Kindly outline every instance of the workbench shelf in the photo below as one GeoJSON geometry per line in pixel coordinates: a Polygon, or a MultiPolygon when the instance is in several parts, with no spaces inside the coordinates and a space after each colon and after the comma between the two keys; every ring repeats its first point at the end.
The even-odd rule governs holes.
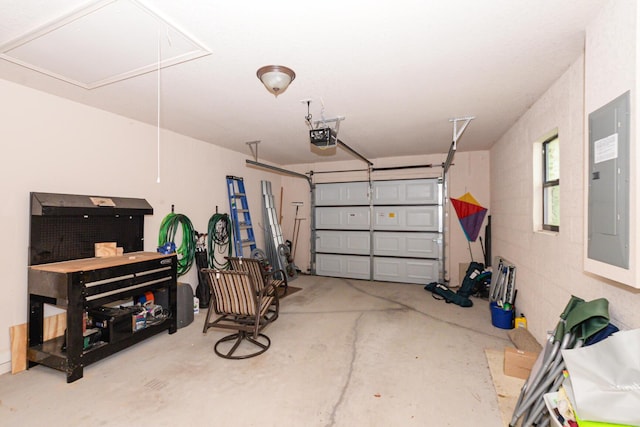
{"type": "Polygon", "coordinates": [[[177,330],[176,308],[177,294],[177,260],[175,254],[169,255],[151,252],[133,252],[120,256],[101,258],[91,258],[36,265],[29,267],[28,281],[29,295],[28,359],[30,367],[40,364],[65,372],[69,383],[82,378],[84,367],[164,331],[174,334],[177,330]],[[112,342],[102,342],[85,349],[83,333],[84,313],[91,309],[136,297],[145,292],[166,292],[169,315],[162,323],[150,325],[112,342]],[[43,341],[43,324],[45,303],[66,310],[67,335],[43,341]]]}

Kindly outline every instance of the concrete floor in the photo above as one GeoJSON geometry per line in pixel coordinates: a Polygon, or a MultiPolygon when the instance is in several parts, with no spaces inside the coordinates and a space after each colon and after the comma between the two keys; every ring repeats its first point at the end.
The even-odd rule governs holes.
{"type": "Polygon", "coordinates": [[[506,331],[492,327],[487,300],[474,299],[474,308],[463,308],[434,299],[422,286],[307,276],[301,276],[291,284],[303,290],[282,299],[280,318],[264,331],[272,340],[271,348],[263,355],[242,361],[225,360],[213,354],[213,343],[229,332],[212,329],[202,334],[205,312],[196,315],[193,323],[172,335],[164,333],[85,368],[83,378],[68,385],[62,372],[40,366],[15,375],[0,375],[0,425],[5,426],[243,426],[498,426],[502,424],[495,391],[484,350],[488,348],[502,350],[509,342],[506,331]]]}

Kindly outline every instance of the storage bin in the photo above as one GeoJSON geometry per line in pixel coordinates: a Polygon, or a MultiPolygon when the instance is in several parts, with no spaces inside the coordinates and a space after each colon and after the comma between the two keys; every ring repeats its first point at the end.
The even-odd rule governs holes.
{"type": "Polygon", "coordinates": [[[497,302],[491,302],[490,304],[492,323],[493,326],[503,329],[513,329],[513,310],[504,310],[502,307],[498,306],[497,302]]]}

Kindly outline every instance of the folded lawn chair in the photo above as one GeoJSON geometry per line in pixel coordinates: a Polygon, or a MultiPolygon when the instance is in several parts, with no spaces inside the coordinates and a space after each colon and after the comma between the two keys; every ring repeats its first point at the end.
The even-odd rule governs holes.
{"type": "Polygon", "coordinates": [[[545,344],[544,348],[536,361],[529,377],[523,386],[509,426],[514,427],[522,417],[522,427],[539,426],[546,426],[549,422],[543,397],[545,393],[557,390],[563,379],[562,373],[565,367],[560,350],[581,347],[587,339],[604,329],[609,325],[608,301],[603,298],[587,302],[580,298],[572,296],[564,310],[554,331],[545,344]]]}

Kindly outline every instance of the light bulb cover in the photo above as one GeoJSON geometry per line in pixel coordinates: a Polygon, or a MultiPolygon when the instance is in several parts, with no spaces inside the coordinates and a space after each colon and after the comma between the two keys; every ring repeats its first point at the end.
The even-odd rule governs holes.
{"type": "Polygon", "coordinates": [[[261,67],[257,71],[257,76],[261,81],[270,93],[274,94],[276,97],[286,91],[290,83],[294,80],[296,76],[293,70],[287,67],[279,65],[269,65],[261,67]]]}

